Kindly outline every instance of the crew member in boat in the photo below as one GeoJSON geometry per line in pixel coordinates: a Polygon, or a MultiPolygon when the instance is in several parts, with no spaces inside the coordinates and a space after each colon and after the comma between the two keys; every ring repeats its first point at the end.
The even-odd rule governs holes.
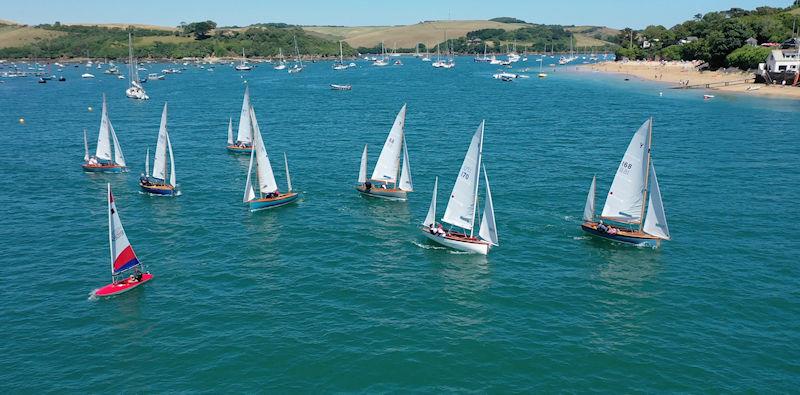
{"type": "Polygon", "coordinates": [[[370,191],[372,187],[372,183],[370,181],[366,181],[364,184],[365,189],[366,191],[370,191]]]}
{"type": "Polygon", "coordinates": [[[97,165],[98,163],[98,161],[96,157],[93,156],[89,158],[88,164],[91,165],[97,165]]]}

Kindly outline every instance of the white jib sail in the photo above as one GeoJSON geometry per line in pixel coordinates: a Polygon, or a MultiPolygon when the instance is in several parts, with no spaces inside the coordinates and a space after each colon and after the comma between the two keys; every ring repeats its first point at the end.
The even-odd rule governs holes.
{"type": "Polygon", "coordinates": [[[372,180],[380,180],[388,182],[396,182],[399,168],[402,146],[403,134],[406,111],[405,103],[397,115],[393,125],[382,149],[379,157],[372,174],[372,180]]]}
{"type": "Polygon", "coordinates": [[[479,232],[480,238],[494,245],[499,245],[498,237],[493,207],[493,203],[487,174],[484,166],[483,170],[486,187],[485,204],[479,232]]]}
{"type": "Polygon", "coordinates": [[[259,190],[264,194],[278,191],[278,188],[265,146],[263,138],[260,131],[254,109],[251,107],[249,111],[251,118],[251,122],[253,129],[254,145],[254,149],[256,152],[256,167],[259,185],[259,190]]]}
{"type": "Polygon", "coordinates": [[[366,182],[367,164],[367,145],[365,145],[362,155],[361,160],[358,181],[359,184],[362,184],[366,182]]]}
{"type": "Polygon", "coordinates": [[[255,155],[255,150],[251,150],[250,160],[249,163],[244,194],[243,198],[243,202],[248,202],[256,197],[253,189],[252,184],[251,178],[255,155]]]}
{"type": "Polygon", "coordinates": [[[649,183],[650,183],[647,213],[643,229],[645,233],[665,239],[670,240],[670,235],[659,187],[654,166],[651,163],[650,170],[649,183]]]}
{"type": "Polygon", "coordinates": [[[173,152],[170,139],[168,133],[167,134],[167,144],[169,156],[170,168],[170,180],[169,182],[171,186],[176,187],[177,184],[176,179],[175,166],[173,152]]]}
{"type": "Polygon", "coordinates": [[[399,188],[404,191],[409,192],[413,191],[413,185],[411,175],[410,164],[406,142],[404,136],[403,141],[403,161],[401,169],[401,173],[400,177],[399,188]]]}
{"type": "Polygon", "coordinates": [[[583,221],[591,221],[594,219],[595,211],[595,202],[596,180],[596,176],[594,176],[592,180],[587,198],[583,215],[583,221]]]}
{"type": "Polygon", "coordinates": [[[469,148],[466,154],[448,202],[442,221],[461,228],[472,230],[474,222],[476,197],[477,193],[480,159],[482,152],[484,121],[482,121],[472,138],[469,148]]]}
{"type": "Polygon", "coordinates": [[[290,192],[292,191],[292,187],[288,163],[288,159],[284,151],[285,169],[286,176],[287,182],[287,191],[290,192]]]}
{"type": "Polygon", "coordinates": [[[101,121],[97,143],[95,155],[98,159],[107,160],[112,160],[110,130],[110,121],[108,117],[106,98],[104,94],[103,95],[101,117],[101,121]]]}
{"type": "Polygon", "coordinates": [[[112,124],[111,124],[109,120],[108,124],[114,147],[114,161],[118,166],[126,167],[126,164],[124,156],[116,134],[112,124]]]}
{"type": "Polygon", "coordinates": [[[647,167],[647,160],[650,142],[649,140],[651,120],[647,119],[635,134],[632,139],[618,168],[607,197],[602,213],[603,217],[630,223],[638,223],[642,220],[641,215],[642,211],[644,186],[647,167]]]}
{"type": "Polygon", "coordinates": [[[154,178],[166,181],[167,165],[167,112],[167,105],[166,102],[162,112],[154,159],[153,164],[152,175],[154,178]]]}
{"type": "Polygon", "coordinates": [[[147,147],[146,152],[145,171],[145,176],[148,177],[150,176],[149,163],[149,147],[147,147]]]}
{"type": "Polygon", "coordinates": [[[234,144],[232,126],[232,118],[229,118],[229,122],[227,139],[227,143],[228,145],[232,145],[234,144]]]}
{"type": "Polygon", "coordinates": [[[240,117],[237,136],[237,141],[249,144],[253,143],[253,135],[250,112],[252,107],[251,108],[249,93],[249,85],[245,91],[243,101],[240,117]]]}
{"type": "Polygon", "coordinates": [[[88,144],[88,142],[86,130],[85,128],[83,132],[84,142],[84,146],[85,150],[84,161],[87,162],[90,158],[88,144]]]}
{"type": "Polygon", "coordinates": [[[433,227],[435,225],[436,207],[437,196],[438,184],[438,177],[436,177],[435,180],[432,197],[428,212],[423,223],[424,226],[429,226],[433,227]]]}

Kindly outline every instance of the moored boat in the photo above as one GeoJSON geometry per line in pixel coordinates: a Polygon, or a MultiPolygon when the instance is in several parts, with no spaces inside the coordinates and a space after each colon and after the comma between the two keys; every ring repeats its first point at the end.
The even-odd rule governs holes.
{"type": "Polygon", "coordinates": [[[348,84],[347,85],[331,84],[330,85],[332,90],[351,90],[352,88],[352,86],[348,84]]]}
{"type": "MultiPolygon", "coordinates": [[[[129,87],[126,91],[126,97],[139,100],[148,100],[149,97],[140,82],[138,74],[138,67],[135,59],[133,55],[132,36],[129,31],[129,60],[128,64],[129,70],[129,87]]],[[[124,77],[120,75],[119,77],[124,77]]]]}
{"type": "Polygon", "coordinates": [[[88,142],[85,129],[84,132],[84,145],[85,151],[84,162],[81,167],[87,172],[95,172],[118,173],[127,171],[126,162],[113,126],[108,116],[107,104],[105,94],[103,94],[101,121],[95,154],[91,156],[89,153],[88,142]]]}
{"type": "Polygon", "coordinates": [[[654,247],[658,247],[663,240],[671,240],[654,165],[651,156],[652,134],[652,118],[646,121],[635,133],[618,168],[599,218],[595,214],[595,201],[596,179],[592,181],[586,203],[581,228],[587,233],[617,242],[654,247]]]}
{"type": "Polygon", "coordinates": [[[373,170],[372,176],[367,180],[367,146],[365,145],[362,155],[356,190],[364,195],[392,200],[406,201],[408,192],[413,192],[413,186],[404,129],[406,110],[405,103],[398,113],[373,170]],[[402,169],[400,165],[402,153],[402,169]],[[398,180],[398,170],[401,174],[398,180]]]}
{"type": "Polygon", "coordinates": [[[167,126],[167,104],[165,103],[162,113],[156,149],[153,164],[152,174],[150,174],[149,163],[149,149],[147,150],[144,175],[140,177],[139,184],[141,190],[145,193],[162,196],[178,196],[173,152],[167,126]]]}

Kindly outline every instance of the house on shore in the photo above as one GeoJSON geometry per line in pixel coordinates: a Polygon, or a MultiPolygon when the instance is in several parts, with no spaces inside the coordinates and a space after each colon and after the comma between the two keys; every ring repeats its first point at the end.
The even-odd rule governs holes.
{"type": "Polygon", "coordinates": [[[798,83],[798,76],[800,76],[800,40],[796,39],[792,39],[784,42],[781,49],[773,49],[764,63],[759,64],[759,73],[765,82],[770,83],[777,83],[793,85],[798,83]]]}

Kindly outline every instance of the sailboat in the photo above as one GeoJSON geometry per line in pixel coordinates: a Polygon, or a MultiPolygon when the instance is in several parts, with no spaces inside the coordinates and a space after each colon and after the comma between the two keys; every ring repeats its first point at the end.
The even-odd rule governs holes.
{"type": "Polygon", "coordinates": [[[344,70],[348,68],[349,68],[349,66],[343,62],[343,56],[342,41],[339,42],[340,46],[340,55],[338,63],[334,63],[333,68],[335,70],[344,70]]]}
{"type": "Polygon", "coordinates": [[[536,60],[539,64],[539,70],[538,77],[541,78],[545,78],[549,75],[547,73],[543,72],[543,63],[544,59],[542,58],[540,58],[536,60]]]}
{"type": "Polygon", "coordinates": [[[437,68],[444,68],[446,63],[445,62],[441,60],[440,53],[440,46],[437,42],[436,61],[432,63],[432,67],[437,68]]]}
{"type": "Polygon", "coordinates": [[[429,51],[429,47],[426,43],[426,51],[424,57],[422,57],[421,61],[426,62],[432,62],[429,51]]]}
{"type": "Polygon", "coordinates": [[[287,71],[290,73],[297,73],[302,72],[304,68],[303,66],[301,57],[299,53],[299,48],[297,43],[296,36],[293,36],[293,38],[295,49],[296,63],[287,71]]]}
{"type": "Polygon", "coordinates": [[[82,168],[87,172],[99,172],[118,173],[127,171],[125,159],[113,127],[109,118],[105,93],[103,96],[101,121],[95,154],[90,156],[89,153],[88,142],[84,131],[85,154],[82,168]],[[112,154],[112,143],[113,145],[113,157],[112,154]]]}
{"type": "Polygon", "coordinates": [[[138,67],[133,56],[132,37],[131,33],[129,31],[129,60],[128,64],[129,70],[129,88],[126,89],[126,95],[127,97],[139,100],[148,100],[149,98],[140,82],[138,74],[138,67]]]}
{"type": "Polygon", "coordinates": [[[107,188],[107,193],[110,255],[112,282],[94,291],[93,295],[99,297],[106,297],[120,294],[135,288],[151,280],[154,276],[146,271],[134,252],[123,227],[116,206],[109,182],[107,188]],[[128,271],[133,271],[129,277],[124,277],[128,271]]]}
{"type": "Polygon", "coordinates": [[[250,122],[253,128],[254,148],[251,152],[247,178],[243,200],[243,202],[248,204],[251,212],[278,207],[297,201],[299,197],[298,193],[292,191],[292,186],[289,171],[288,160],[285,154],[284,155],[287,186],[287,193],[282,193],[279,191],[259,127],[254,110],[250,107],[249,115],[251,119],[250,122]],[[254,162],[256,167],[256,183],[258,190],[258,195],[256,195],[252,178],[253,168],[254,162]]]}
{"type": "Polygon", "coordinates": [[[244,48],[242,50],[242,58],[239,65],[235,66],[235,70],[238,71],[248,71],[253,70],[251,66],[247,65],[246,60],[244,48]]]}
{"type": "Polygon", "coordinates": [[[408,193],[413,191],[413,186],[404,129],[406,110],[405,103],[398,113],[383,147],[370,179],[367,179],[367,146],[365,145],[362,155],[358,180],[356,188],[359,192],[365,195],[387,199],[405,201],[408,193]],[[399,182],[397,177],[398,169],[400,173],[399,182]],[[401,154],[402,154],[402,169],[400,165],[401,154]]]}
{"type": "Polygon", "coordinates": [[[252,130],[250,120],[251,120],[250,111],[251,109],[249,91],[249,85],[245,91],[243,101],[238,127],[237,137],[235,142],[233,141],[232,124],[229,120],[229,127],[227,145],[228,152],[235,153],[250,153],[252,150],[253,144],[252,130]]]}
{"type": "Polygon", "coordinates": [[[279,63],[275,66],[272,68],[275,70],[283,70],[287,67],[285,63],[283,54],[282,53],[282,48],[279,48],[279,54],[278,59],[279,57],[279,63]]]}
{"type": "Polygon", "coordinates": [[[386,53],[385,49],[384,44],[385,43],[381,42],[381,56],[379,59],[375,59],[373,63],[373,66],[380,66],[380,67],[388,65],[388,61],[386,59],[386,53]]]}
{"type": "Polygon", "coordinates": [[[671,240],[655,169],[651,156],[652,134],[652,117],[637,130],[627,149],[613,181],[600,217],[595,216],[595,201],[596,179],[592,180],[584,211],[582,229],[590,234],[619,242],[654,247],[658,247],[662,240],[671,240]]]}
{"type": "Polygon", "coordinates": [[[481,163],[483,142],[484,121],[481,122],[471,141],[449,199],[445,213],[441,221],[450,225],[450,229],[446,230],[440,225],[436,225],[436,212],[438,177],[435,182],[431,203],[425,219],[421,225],[421,229],[424,235],[434,242],[457,250],[486,255],[492,247],[499,245],[490,188],[485,168],[481,163]],[[473,232],[478,196],[481,168],[486,186],[485,197],[485,205],[477,238],[473,232]],[[452,227],[462,228],[461,232],[453,230],[452,227]]]}
{"type": "Polygon", "coordinates": [[[156,149],[153,164],[152,174],[150,174],[149,163],[149,147],[147,150],[145,165],[145,175],[140,178],[139,185],[142,191],[153,195],[170,196],[177,196],[175,167],[172,147],[167,128],[167,104],[165,103],[162,113],[156,149]],[[167,168],[167,162],[169,162],[169,168],[167,168]]]}

